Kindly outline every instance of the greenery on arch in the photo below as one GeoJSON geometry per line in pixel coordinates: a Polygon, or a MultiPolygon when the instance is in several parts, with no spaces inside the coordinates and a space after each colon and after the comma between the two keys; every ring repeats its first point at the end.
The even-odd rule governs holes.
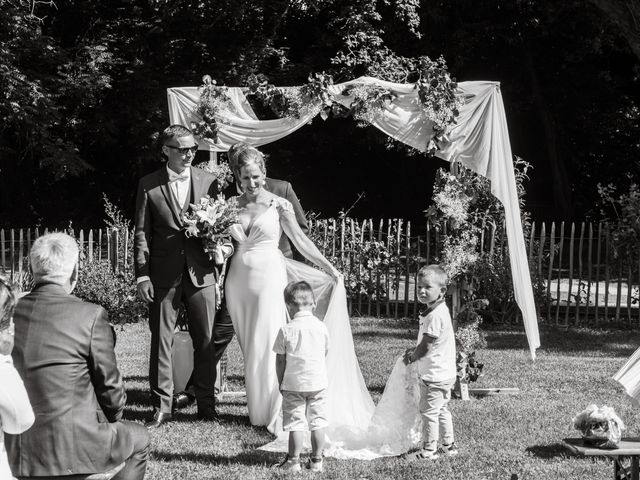
{"type": "MultiPolygon", "coordinates": [[[[323,72],[309,75],[307,83],[297,87],[279,87],[269,82],[268,77],[261,74],[250,74],[246,80],[247,96],[253,99],[269,110],[278,118],[295,118],[312,117],[319,113],[323,121],[330,117],[353,117],[359,126],[367,126],[374,123],[396,96],[391,90],[381,85],[355,81],[336,95],[333,76],[323,72]],[[345,108],[345,99],[351,100],[345,108]]],[[[418,98],[424,118],[432,122],[434,135],[425,146],[426,153],[432,157],[439,148],[439,143],[444,140],[451,127],[456,124],[463,101],[456,93],[457,86],[456,79],[449,74],[445,59],[441,56],[435,61],[424,55],[415,62],[417,80],[412,85],[418,94],[418,98]]],[[[217,86],[210,76],[205,75],[201,86],[199,99],[195,112],[201,120],[191,125],[196,135],[217,142],[219,113],[230,106],[225,87],[217,86]]]]}

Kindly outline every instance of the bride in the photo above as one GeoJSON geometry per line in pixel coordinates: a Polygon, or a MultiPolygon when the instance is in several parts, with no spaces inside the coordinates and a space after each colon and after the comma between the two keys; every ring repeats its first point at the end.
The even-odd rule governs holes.
{"type": "Polygon", "coordinates": [[[232,226],[231,233],[236,245],[225,284],[225,293],[228,308],[244,358],[245,382],[250,421],[254,425],[264,425],[274,434],[281,429],[281,399],[275,369],[275,354],[271,351],[279,328],[286,323],[287,314],[284,301],[283,292],[288,281],[285,259],[277,245],[283,230],[301,254],[327,272],[335,279],[339,278],[339,273],[300,229],[290,202],[269,192],[263,188],[266,176],[264,157],[258,150],[247,145],[235,144],[229,154],[235,156],[232,163],[236,166],[235,174],[243,193],[237,198],[240,209],[240,223],[232,226]]]}
{"type": "Polygon", "coordinates": [[[355,353],[346,302],[346,293],[341,275],[321,253],[309,238],[300,230],[290,202],[265,190],[266,169],[263,155],[257,149],[244,144],[235,144],[229,152],[236,167],[235,174],[244,193],[237,198],[241,208],[240,223],[232,226],[231,233],[236,245],[225,284],[226,302],[244,358],[245,384],[250,421],[254,425],[263,425],[278,438],[261,449],[273,451],[287,451],[288,435],[282,431],[281,395],[279,391],[272,348],[278,331],[288,318],[282,292],[289,281],[305,280],[313,287],[317,306],[314,314],[325,322],[330,335],[330,348],[326,359],[329,384],[327,388],[328,429],[325,455],[341,458],[370,459],[385,455],[398,455],[419,444],[421,434],[416,375],[413,365],[405,366],[400,357],[393,370],[379,404],[376,409],[366,386],[355,353]],[[328,273],[284,257],[277,246],[283,230],[301,254],[328,273]]]}

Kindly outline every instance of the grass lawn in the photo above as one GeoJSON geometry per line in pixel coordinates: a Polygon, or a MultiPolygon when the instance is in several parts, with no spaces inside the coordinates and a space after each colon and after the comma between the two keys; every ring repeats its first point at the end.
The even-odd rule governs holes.
{"type": "MultiPolygon", "coordinates": [[[[488,332],[488,347],[478,352],[478,358],[485,363],[485,374],[473,387],[518,387],[522,393],[516,396],[492,396],[465,401],[453,400],[451,406],[460,456],[430,462],[408,461],[397,458],[384,458],[369,462],[326,459],[323,478],[375,480],[380,479],[553,479],[612,478],[611,461],[575,458],[562,446],[561,439],[579,434],[572,429],[571,418],[591,403],[612,405],[628,426],[624,436],[640,436],[640,412],[634,409],[620,387],[611,377],[640,343],[640,332],[581,329],[565,331],[542,328],[537,362],[530,362],[523,330],[492,330],[488,332]]],[[[151,479],[225,479],[286,478],[286,474],[268,468],[282,456],[255,449],[272,438],[265,429],[250,426],[244,398],[233,398],[218,405],[224,423],[216,425],[195,420],[195,406],[185,410],[169,425],[152,433],[152,453],[146,476],[151,479]]],[[[413,324],[405,320],[352,319],[352,324],[357,352],[366,382],[375,400],[379,399],[396,356],[413,343],[416,331],[413,324]]],[[[147,373],[149,333],[145,324],[126,326],[118,332],[117,354],[128,392],[126,419],[140,421],[149,413],[147,373]]],[[[238,345],[234,340],[229,349],[229,379],[232,390],[243,390],[242,361],[238,345]]],[[[305,471],[299,477],[312,475],[305,471]]]]}

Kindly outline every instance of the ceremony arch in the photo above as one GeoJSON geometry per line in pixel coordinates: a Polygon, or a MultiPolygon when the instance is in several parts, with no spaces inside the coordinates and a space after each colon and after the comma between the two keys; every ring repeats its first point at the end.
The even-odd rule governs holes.
{"type": "MultiPolygon", "coordinates": [[[[456,96],[464,101],[456,121],[435,156],[449,162],[456,161],[490,180],[492,193],[504,205],[506,228],[515,298],[521,311],[531,357],[535,359],[537,349],[540,345],[537,318],[522,226],[509,137],[499,82],[473,81],[457,83],[456,96]]],[[[424,116],[413,84],[392,83],[369,77],[360,77],[351,81],[333,85],[329,89],[335,100],[348,108],[354,98],[344,94],[346,89],[356,84],[377,84],[396,95],[372,121],[372,125],[398,141],[424,152],[430,139],[434,136],[433,123],[424,116]]],[[[259,121],[240,87],[224,87],[231,107],[217,113],[218,137],[216,142],[200,138],[200,149],[215,152],[227,151],[232,144],[240,141],[259,146],[273,142],[292,133],[311,121],[319,112],[313,109],[297,118],[291,117],[259,121]]],[[[167,88],[170,120],[172,124],[190,125],[201,120],[196,112],[200,96],[198,87],[167,88]]]]}

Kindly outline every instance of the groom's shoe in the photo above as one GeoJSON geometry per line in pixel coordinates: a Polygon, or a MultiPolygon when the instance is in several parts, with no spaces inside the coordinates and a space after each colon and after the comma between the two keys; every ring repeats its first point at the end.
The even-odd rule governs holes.
{"type": "Polygon", "coordinates": [[[213,405],[209,405],[202,407],[198,405],[197,418],[199,420],[203,420],[212,422],[216,423],[220,423],[220,419],[213,405]]]}
{"type": "Polygon", "coordinates": [[[172,420],[172,414],[170,413],[161,412],[158,410],[156,410],[153,416],[148,419],[145,423],[145,425],[148,429],[152,429],[157,428],[167,423],[172,420]]]}
{"type": "Polygon", "coordinates": [[[185,408],[189,406],[195,402],[195,397],[183,391],[173,396],[172,407],[172,413],[176,413],[179,410],[185,408]]]}

